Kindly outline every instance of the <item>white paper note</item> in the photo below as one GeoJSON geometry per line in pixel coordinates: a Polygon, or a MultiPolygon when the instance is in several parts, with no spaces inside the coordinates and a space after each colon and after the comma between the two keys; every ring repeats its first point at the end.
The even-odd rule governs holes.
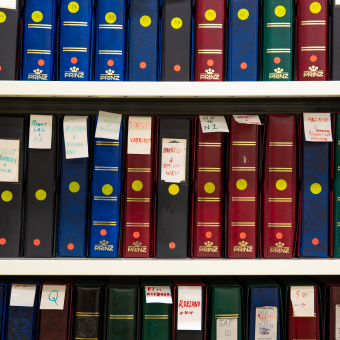
{"type": "Polygon", "coordinates": [[[10,301],[10,306],[32,307],[33,307],[35,298],[36,290],[36,285],[26,284],[12,284],[11,296],[10,301]]]}
{"type": "Polygon", "coordinates": [[[16,0],[0,0],[0,8],[12,9],[16,10],[17,9],[16,6],[16,0]]]}
{"type": "Polygon", "coordinates": [[[128,136],[128,143],[127,154],[151,154],[151,117],[129,117],[128,136]]]}
{"type": "Polygon", "coordinates": [[[238,319],[236,318],[232,318],[228,319],[217,319],[216,322],[216,340],[237,340],[237,329],[238,323],[237,325],[238,319]]]}
{"type": "Polygon", "coordinates": [[[40,305],[40,309],[51,310],[63,310],[64,308],[65,293],[66,289],[66,285],[43,285],[43,286],[40,305]]]}
{"type": "Polygon", "coordinates": [[[291,286],[290,291],[291,301],[292,303],[294,316],[299,317],[310,317],[314,316],[314,286],[291,286]]]}
{"type": "Polygon", "coordinates": [[[178,289],[177,327],[178,330],[201,330],[202,328],[201,322],[202,318],[202,286],[179,286],[178,289]]]}
{"type": "Polygon", "coordinates": [[[247,124],[262,125],[258,115],[233,115],[234,118],[236,122],[243,124],[247,124]]]}
{"type": "Polygon", "coordinates": [[[145,286],[146,302],[147,303],[157,303],[172,304],[172,299],[170,286],[145,286]]]}
{"type": "Polygon", "coordinates": [[[64,129],[65,147],[66,155],[66,159],[84,158],[88,157],[88,151],[87,128],[87,117],[81,116],[65,116],[63,125],[64,129]]]}
{"type": "Polygon", "coordinates": [[[51,149],[52,133],[52,123],[53,115],[31,115],[30,118],[29,141],[29,148],[36,149],[51,149]]]}
{"type": "Polygon", "coordinates": [[[97,124],[95,136],[95,138],[102,138],[114,140],[119,140],[120,129],[122,116],[121,114],[109,113],[110,112],[99,111],[98,119],[97,124]]]}
{"type": "Polygon", "coordinates": [[[273,306],[265,306],[256,308],[255,323],[255,340],[277,340],[277,307],[273,306]]]}
{"type": "Polygon", "coordinates": [[[18,140],[0,139],[0,182],[18,182],[19,174],[19,165],[20,145],[20,141],[18,140]]]}
{"type": "Polygon", "coordinates": [[[201,126],[203,133],[216,132],[229,132],[229,130],[224,116],[199,116],[200,118],[201,126]]]}
{"type": "Polygon", "coordinates": [[[336,318],[335,327],[335,340],[340,340],[340,304],[337,304],[335,307],[336,310],[335,311],[336,318]]]}
{"type": "Polygon", "coordinates": [[[329,142],[333,141],[332,137],[331,122],[331,118],[330,113],[303,113],[304,126],[305,138],[306,141],[319,142],[329,142]]]}
{"type": "Polygon", "coordinates": [[[340,5],[340,0],[335,0],[335,5],[340,5]]]}
{"type": "Polygon", "coordinates": [[[185,171],[186,163],[185,165],[186,155],[186,139],[178,139],[174,140],[168,139],[163,139],[162,144],[162,160],[161,179],[165,181],[165,182],[180,183],[181,181],[185,181],[185,171]]]}

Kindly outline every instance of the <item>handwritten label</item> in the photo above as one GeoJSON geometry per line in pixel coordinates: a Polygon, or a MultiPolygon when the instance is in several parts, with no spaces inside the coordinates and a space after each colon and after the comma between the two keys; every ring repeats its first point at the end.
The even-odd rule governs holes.
{"type": "Polygon", "coordinates": [[[52,115],[31,115],[30,118],[29,141],[29,148],[36,149],[51,149],[52,133],[52,115]]]}
{"type": "Polygon", "coordinates": [[[216,132],[229,132],[229,130],[224,116],[199,116],[200,118],[201,125],[202,131],[203,133],[216,132]]]}
{"type": "Polygon", "coordinates": [[[26,284],[12,284],[10,303],[10,306],[32,307],[33,307],[35,298],[36,290],[36,285],[26,284]]]}
{"type": "Polygon", "coordinates": [[[319,142],[332,142],[331,118],[330,113],[303,113],[304,126],[305,138],[306,141],[319,142]]]}
{"type": "Polygon", "coordinates": [[[335,316],[336,314],[335,321],[335,340],[340,340],[340,304],[337,304],[335,307],[335,316]]]}
{"type": "Polygon", "coordinates": [[[95,138],[102,138],[114,140],[119,140],[120,129],[122,116],[121,114],[109,113],[110,112],[99,111],[98,119],[97,124],[95,136],[95,138]]]}
{"type": "Polygon", "coordinates": [[[66,154],[66,159],[83,158],[88,157],[88,152],[87,129],[87,117],[81,116],[80,117],[76,116],[65,116],[63,125],[64,129],[65,148],[66,154]]]}
{"type": "Polygon", "coordinates": [[[258,115],[233,115],[234,118],[236,122],[243,124],[249,124],[258,125],[262,125],[258,115]]]}
{"type": "Polygon", "coordinates": [[[255,326],[255,340],[277,340],[277,318],[278,314],[277,311],[277,307],[271,306],[266,306],[262,307],[256,307],[255,326]]]}
{"type": "Polygon", "coordinates": [[[314,316],[314,286],[291,286],[290,291],[291,300],[293,308],[293,312],[295,317],[310,317],[314,316]]]}
{"type": "Polygon", "coordinates": [[[129,117],[128,136],[127,154],[144,154],[149,155],[151,152],[151,117],[129,117]]]}
{"type": "Polygon", "coordinates": [[[164,180],[165,182],[180,183],[181,181],[185,181],[186,154],[186,139],[176,139],[172,140],[163,138],[162,143],[162,159],[161,180],[164,180]]]}
{"type": "Polygon", "coordinates": [[[16,0],[0,0],[0,8],[3,8],[16,10],[16,0]]]}
{"type": "Polygon", "coordinates": [[[202,328],[201,322],[202,322],[202,286],[178,286],[178,294],[177,317],[177,330],[201,330],[202,328]]]}
{"type": "Polygon", "coordinates": [[[147,303],[157,303],[172,304],[172,302],[171,291],[170,286],[145,286],[146,302],[147,303]]]}
{"type": "Polygon", "coordinates": [[[237,325],[238,319],[236,318],[232,318],[228,319],[217,319],[216,322],[216,340],[236,340],[238,339],[237,334],[237,329],[238,323],[237,325]]]}
{"type": "Polygon", "coordinates": [[[18,182],[19,174],[19,168],[20,140],[12,140],[0,139],[0,182],[18,182]]]}
{"type": "Polygon", "coordinates": [[[66,285],[43,285],[43,286],[40,305],[40,309],[51,310],[63,310],[64,308],[65,293],[66,289],[66,285]]]}

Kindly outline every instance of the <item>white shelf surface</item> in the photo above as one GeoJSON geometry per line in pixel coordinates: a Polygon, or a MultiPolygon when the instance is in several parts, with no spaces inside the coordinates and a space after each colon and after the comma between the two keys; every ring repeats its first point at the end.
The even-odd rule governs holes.
{"type": "Polygon", "coordinates": [[[172,260],[150,259],[61,259],[30,259],[0,259],[0,275],[114,275],[340,275],[340,259],[304,259],[282,260],[268,260],[262,259],[248,260],[212,259],[183,259],[172,260]]]}
{"type": "Polygon", "coordinates": [[[0,97],[21,97],[54,98],[64,97],[75,98],[189,98],[287,98],[316,97],[340,97],[340,81],[308,82],[209,82],[56,82],[4,81],[0,81],[0,97]]]}

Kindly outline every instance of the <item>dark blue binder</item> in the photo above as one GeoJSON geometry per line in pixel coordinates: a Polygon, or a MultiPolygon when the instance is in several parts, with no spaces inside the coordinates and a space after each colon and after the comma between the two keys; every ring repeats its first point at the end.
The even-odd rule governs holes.
{"type": "Polygon", "coordinates": [[[4,339],[5,334],[6,322],[7,298],[8,300],[8,286],[11,281],[12,281],[13,277],[9,276],[2,276],[4,277],[0,277],[0,339],[4,339]]]}

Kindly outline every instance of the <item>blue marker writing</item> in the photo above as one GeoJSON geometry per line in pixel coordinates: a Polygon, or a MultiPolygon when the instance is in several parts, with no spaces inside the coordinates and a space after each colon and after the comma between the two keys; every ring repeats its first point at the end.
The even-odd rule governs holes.
{"type": "Polygon", "coordinates": [[[57,301],[58,297],[58,291],[56,290],[54,290],[50,292],[49,297],[48,297],[50,301],[55,302],[56,305],[58,305],[57,301]],[[52,296],[52,293],[56,293],[54,294],[52,296]]]}

